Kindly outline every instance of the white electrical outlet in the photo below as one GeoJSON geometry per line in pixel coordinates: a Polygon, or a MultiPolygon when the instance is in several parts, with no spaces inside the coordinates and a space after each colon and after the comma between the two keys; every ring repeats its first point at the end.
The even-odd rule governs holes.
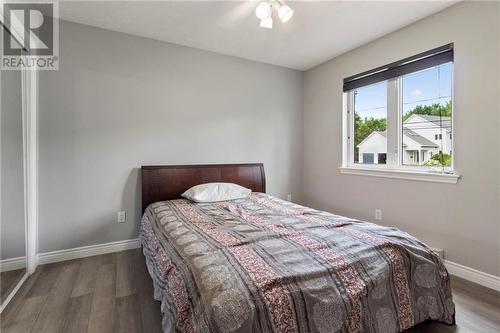
{"type": "Polygon", "coordinates": [[[291,202],[292,200],[292,195],[291,194],[287,194],[287,201],[291,202]]]}
{"type": "Polygon", "coordinates": [[[120,223],[124,223],[126,220],[126,215],[125,211],[121,211],[117,212],[117,222],[120,223]]]}
{"type": "Polygon", "coordinates": [[[380,209],[375,209],[375,220],[382,220],[382,210],[380,209]]]}

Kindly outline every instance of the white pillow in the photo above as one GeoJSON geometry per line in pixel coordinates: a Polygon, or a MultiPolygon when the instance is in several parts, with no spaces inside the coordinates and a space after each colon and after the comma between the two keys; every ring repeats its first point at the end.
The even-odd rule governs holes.
{"type": "Polygon", "coordinates": [[[236,184],[230,183],[207,183],[194,186],[184,192],[181,196],[192,201],[201,203],[202,202],[213,202],[231,200],[242,198],[246,198],[251,192],[251,190],[236,184]]]}

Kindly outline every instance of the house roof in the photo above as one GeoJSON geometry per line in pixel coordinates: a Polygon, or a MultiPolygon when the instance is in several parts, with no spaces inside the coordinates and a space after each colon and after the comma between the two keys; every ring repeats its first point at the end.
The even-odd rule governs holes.
{"type": "Polygon", "coordinates": [[[418,114],[414,114],[408,118],[404,123],[409,123],[407,124],[416,123],[409,120],[415,117],[419,117],[427,121],[432,123],[438,127],[440,127],[446,129],[451,129],[451,117],[440,116],[426,115],[418,114]]]}
{"type": "Polygon", "coordinates": [[[438,148],[439,146],[422,136],[411,130],[407,129],[403,129],[403,134],[420,145],[422,146],[438,148]]]}
{"type": "MultiPolygon", "coordinates": [[[[438,148],[439,146],[424,137],[409,129],[404,129],[403,132],[404,135],[419,145],[423,147],[427,147],[438,148]]],[[[379,134],[385,138],[387,138],[387,131],[374,131],[369,135],[362,141],[358,144],[358,148],[363,144],[370,138],[375,134],[379,134]]],[[[406,143],[405,146],[407,146],[406,143]]]]}
{"type": "Polygon", "coordinates": [[[450,121],[451,119],[451,117],[441,116],[427,115],[421,114],[417,114],[421,117],[429,121],[439,121],[440,119],[444,121],[450,121]]]}
{"type": "Polygon", "coordinates": [[[387,132],[385,131],[373,131],[364,139],[357,145],[358,148],[372,137],[374,134],[378,134],[383,136],[383,137],[387,138],[387,132]]]}
{"type": "MultiPolygon", "coordinates": [[[[416,117],[419,117],[425,121],[431,122],[438,127],[444,129],[451,130],[451,117],[438,116],[417,114],[413,114],[403,123],[408,124],[417,124],[423,122],[420,120],[412,121],[410,120],[416,117]]],[[[403,134],[409,139],[413,141],[418,145],[422,147],[426,147],[439,148],[439,146],[433,142],[417,133],[409,128],[403,127],[403,134]]],[[[371,138],[374,134],[378,134],[387,139],[387,131],[374,131],[358,144],[358,148],[371,138]]],[[[404,144],[405,148],[408,145],[404,144]]]]}

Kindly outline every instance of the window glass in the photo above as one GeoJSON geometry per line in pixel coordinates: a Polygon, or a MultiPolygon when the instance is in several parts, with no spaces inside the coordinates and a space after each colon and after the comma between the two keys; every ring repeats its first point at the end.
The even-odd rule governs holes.
{"type": "Polygon", "coordinates": [[[374,162],[374,154],[372,153],[362,153],[362,163],[365,164],[373,164],[374,162]]]}
{"type": "Polygon", "coordinates": [[[387,156],[387,154],[385,153],[379,153],[378,156],[378,164],[386,164],[387,156]]]}
{"type": "Polygon", "coordinates": [[[344,122],[343,153],[342,166],[364,166],[375,169],[432,171],[453,172],[453,139],[452,116],[453,44],[447,44],[402,60],[348,77],[343,79],[343,88],[346,108],[344,122]]]}
{"type": "Polygon", "coordinates": [[[452,77],[452,64],[448,63],[402,76],[402,119],[401,164],[406,165],[418,165],[433,168],[442,168],[451,167],[452,141],[452,105],[451,99],[452,77]]]}
{"type": "Polygon", "coordinates": [[[387,144],[387,134],[386,130],[387,122],[387,80],[379,83],[359,88],[354,90],[354,162],[361,164],[386,164],[387,144]]]}

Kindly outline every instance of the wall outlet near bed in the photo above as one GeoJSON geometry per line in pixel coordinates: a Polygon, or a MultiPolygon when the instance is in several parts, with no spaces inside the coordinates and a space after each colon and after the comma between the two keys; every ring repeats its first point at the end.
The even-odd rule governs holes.
{"type": "Polygon", "coordinates": [[[291,194],[287,194],[287,201],[291,202],[292,200],[292,195],[291,194]]]}
{"type": "Polygon", "coordinates": [[[125,211],[121,211],[117,212],[117,222],[120,223],[124,223],[126,220],[126,215],[125,211]]]}
{"type": "Polygon", "coordinates": [[[380,209],[375,209],[375,220],[382,220],[382,210],[380,209]]]}

